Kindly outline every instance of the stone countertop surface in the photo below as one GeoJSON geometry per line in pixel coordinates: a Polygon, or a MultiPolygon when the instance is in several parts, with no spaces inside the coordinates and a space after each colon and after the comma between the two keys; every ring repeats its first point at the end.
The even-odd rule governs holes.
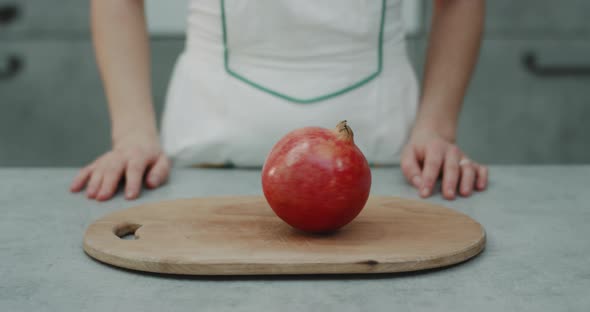
{"type": "MultiPolygon", "coordinates": [[[[115,199],[102,203],[88,200],[81,194],[69,194],[68,186],[77,169],[23,168],[0,168],[0,311],[11,311],[317,311],[590,311],[590,166],[492,166],[489,189],[465,199],[446,201],[438,194],[428,200],[463,212],[477,220],[485,227],[488,241],[484,252],[468,262],[448,268],[418,273],[329,276],[180,277],[135,272],[119,269],[94,261],[83,252],[82,240],[85,229],[91,222],[110,212],[147,202],[199,196],[261,194],[260,175],[258,170],[202,169],[176,169],[169,184],[155,191],[144,191],[141,198],[133,202],[125,201],[120,193],[115,199]]],[[[418,198],[414,190],[406,184],[398,168],[374,168],[372,194],[418,198]]]]}

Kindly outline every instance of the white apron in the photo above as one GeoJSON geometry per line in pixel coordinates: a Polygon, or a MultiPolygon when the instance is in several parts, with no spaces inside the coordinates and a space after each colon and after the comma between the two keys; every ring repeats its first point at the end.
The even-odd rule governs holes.
{"type": "Polygon", "coordinates": [[[416,114],[418,89],[414,73],[407,59],[402,18],[401,0],[191,0],[186,48],[177,62],[169,88],[162,124],[162,138],[164,149],[177,165],[228,164],[239,166],[261,166],[274,143],[288,132],[299,127],[314,126],[333,128],[341,120],[347,120],[355,133],[355,142],[372,164],[396,164],[416,114]]]}

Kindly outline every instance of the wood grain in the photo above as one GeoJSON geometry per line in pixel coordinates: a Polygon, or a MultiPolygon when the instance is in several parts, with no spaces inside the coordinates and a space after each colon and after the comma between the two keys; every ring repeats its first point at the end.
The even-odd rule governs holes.
{"type": "Polygon", "coordinates": [[[365,208],[355,220],[337,232],[329,235],[309,235],[293,229],[275,216],[263,197],[252,196],[185,199],[147,204],[112,213],[96,221],[88,227],[84,239],[84,249],[87,254],[103,262],[128,269],[164,273],[203,275],[313,274],[405,272],[446,266],[467,260],[483,250],[485,243],[485,231],[479,223],[467,216],[451,209],[425,202],[392,197],[371,197],[365,208]],[[126,240],[119,237],[134,232],[136,240],[126,240]]]}

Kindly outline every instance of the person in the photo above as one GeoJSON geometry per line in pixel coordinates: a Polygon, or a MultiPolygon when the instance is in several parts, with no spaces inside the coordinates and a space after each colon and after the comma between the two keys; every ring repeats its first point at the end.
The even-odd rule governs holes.
{"type": "Polygon", "coordinates": [[[346,119],[355,131],[355,141],[372,165],[400,165],[405,178],[426,198],[434,193],[437,179],[442,176],[442,195],[449,200],[487,188],[488,168],[468,158],[455,143],[459,112],[479,51],[484,15],[484,0],[435,0],[421,94],[406,52],[401,0],[190,0],[186,45],[176,64],[169,87],[159,135],[151,96],[148,39],[143,0],[93,0],[91,4],[92,34],[97,61],[107,97],[112,126],[112,149],[82,169],[72,182],[71,191],[78,192],[85,188],[88,199],[106,200],[114,196],[121,181],[125,183],[124,190],[126,199],[138,198],[144,184],[150,188],[157,188],[169,178],[172,160],[179,166],[233,165],[238,167],[261,166],[274,143],[290,130],[305,126],[333,127],[338,121],[346,119]]]}

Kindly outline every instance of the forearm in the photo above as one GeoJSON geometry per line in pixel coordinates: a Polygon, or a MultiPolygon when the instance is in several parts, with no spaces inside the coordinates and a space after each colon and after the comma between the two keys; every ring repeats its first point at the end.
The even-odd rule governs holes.
{"type": "Polygon", "coordinates": [[[143,8],[143,0],[92,0],[92,35],[97,61],[108,101],[109,110],[112,124],[112,135],[114,143],[119,138],[131,132],[140,132],[147,135],[157,135],[154,110],[151,96],[148,39],[143,8]]]}
{"type": "Polygon", "coordinates": [[[435,131],[451,141],[455,140],[458,118],[466,90],[478,55],[483,27],[485,0],[435,0],[435,4],[429,41],[420,106],[415,129],[425,129],[435,131]]]}

